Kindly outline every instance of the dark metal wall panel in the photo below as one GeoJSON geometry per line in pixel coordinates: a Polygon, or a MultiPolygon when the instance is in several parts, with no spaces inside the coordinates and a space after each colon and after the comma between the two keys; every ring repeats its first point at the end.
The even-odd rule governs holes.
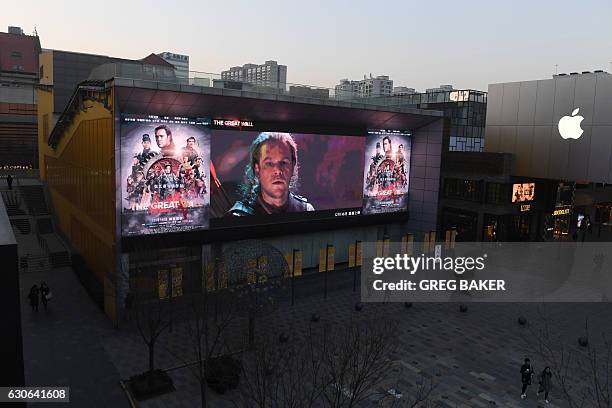
{"type": "Polygon", "coordinates": [[[587,73],[574,75],[559,76],[546,80],[491,85],[489,89],[487,113],[491,112],[496,119],[491,122],[487,119],[485,138],[485,152],[502,152],[514,154],[516,165],[515,176],[561,179],[576,181],[612,182],[611,168],[612,164],[612,135],[609,131],[612,124],[612,75],[604,73],[587,73]],[[558,129],[559,120],[565,116],[571,116],[576,107],[584,119],[581,124],[584,133],[577,139],[562,139],[558,129]],[[496,114],[498,106],[501,106],[500,115],[496,114]]]}
{"type": "Polygon", "coordinates": [[[594,98],[593,123],[595,125],[612,125],[612,75],[607,76],[599,75],[597,79],[595,94],[594,98]]]}
{"type": "Polygon", "coordinates": [[[518,114],[519,99],[520,89],[520,83],[511,83],[507,84],[504,84],[503,91],[502,108],[500,125],[504,126],[515,125],[517,124],[518,114]]]}
{"type": "MultiPolygon", "coordinates": [[[[543,178],[546,178],[548,162],[549,161],[551,137],[551,126],[534,126],[533,131],[533,139],[531,159],[528,167],[529,169],[526,175],[539,175],[543,178]]],[[[521,162],[524,160],[517,154],[515,158],[516,167],[522,166],[521,162]]],[[[519,175],[524,173],[516,172],[519,175]]]]}
{"type": "Polygon", "coordinates": [[[522,126],[530,126],[534,124],[535,118],[535,105],[537,97],[538,83],[537,81],[520,82],[520,89],[518,107],[517,125],[522,126]]]}
{"type": "Polygon", "coordinates": [[[610,163],[612,159],[612,126],[593,126],[591,132],[591,141],[589,149],[590,150],[589,155],[587,180],[590,180],[594,182],[601,182],[612,179],[612,174],[610,174],[610,163]]]}
{"type": "Polygon", "coordinates": [[[487,106],[486,119],[487,126],[496,126],[501,124],[501,110],[502,106],[501,103],[503,96],[503,84],[493,84],[489,85],[488,92],[487,106]]]}
{"type": "Polygon", "coordinates": [[[540,125],[551,126],[552,121],[554,105],[555,85],[554,81],[538,81],[537,96],[535,108],[535,120],[534,125],[540,125]]]}

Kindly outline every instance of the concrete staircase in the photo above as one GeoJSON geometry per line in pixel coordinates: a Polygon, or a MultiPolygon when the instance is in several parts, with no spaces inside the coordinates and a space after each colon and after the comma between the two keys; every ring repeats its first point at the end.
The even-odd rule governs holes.
{"type": "Polygon", "coordinates": [[[2,198],[4,202],[6,207],[7,213],[9,217],[26,215],[26,213],[21,207],[22,201],[20,197],[16,191],[2,191],[2,198]]]}
{"type": "Polygon", "coordinates": [[[31,227],[29,218],[25,217],[27,218],[10,218],[10,221],[14,232],[18,234],[25,235],[27,235],[31,233],[32,229],[31,227]]]}
{"type": "Polygon", "coordinates": [[[18,247],[20,258],[20,269],[25,272],[35,272],[46,271],[56,268],[72,265],[71,254],[62,240],[55,232],[46,199],[44,187],[38,180],[30,179],[18,185],[16,189],[1,191],[2,198],[5,203],[12,227],[18,241],[18,247]]]}
{"type": "Polygon", "coordinates": [[[29,185],[25,186],[23,185],[19,187],[20,194],[23,199],[28,210],[29,215],[34,216],[49,215],[49,213],[43,188],[43,185],[29,185]]]}

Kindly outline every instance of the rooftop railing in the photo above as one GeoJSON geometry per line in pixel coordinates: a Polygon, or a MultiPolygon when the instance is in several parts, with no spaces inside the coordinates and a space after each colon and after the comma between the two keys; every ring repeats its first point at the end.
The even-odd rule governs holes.
{"type": "Polygon", "coordinates": [[[93,70],[89,79],[104,80],[115,78],[144,81],[153,81],[160,83],[200,87],[229,89],[264,94],[283,95],[324,100],[333,100],[390,107],[409,107],[424,103],[454,102],[465,101],[486,102],[486,92],[470,90],[459,90],[424,93],[388,95],[372,94],[365,94],[351,86],[331,88],[279,81],[275,79],[269,79],[263,72],[247,78],[197,71],[180,72],[169,67],[134,63],[113,63],[100,66],[93,70]]]}

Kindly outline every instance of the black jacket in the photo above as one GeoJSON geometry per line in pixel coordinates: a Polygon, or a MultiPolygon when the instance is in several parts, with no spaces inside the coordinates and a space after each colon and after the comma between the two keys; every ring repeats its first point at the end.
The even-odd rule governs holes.
{"type": "Polygon", "coordinates": [[[531,379],[533,375],[534,375],[533,370],[530,364],[523,364],[520,371],[521,373],[522,384],[531,384],[531,379]]]}

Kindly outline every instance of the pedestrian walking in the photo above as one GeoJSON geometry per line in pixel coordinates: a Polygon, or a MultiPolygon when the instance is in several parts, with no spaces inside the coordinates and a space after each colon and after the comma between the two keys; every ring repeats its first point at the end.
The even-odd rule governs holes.
{"type": "Polygon", "coordinates": [[[549,393],[552,387],[552,373],[550,367],[546,366],[540,376],[539,384],[539,388],[537,393],[538,397],[540,393],[544,392],[545,403],[549,405],[549,393]]]}
{"type": "Polygon", "coordinates": [[[521,375],[522,388],[521,395],[522,399],[526,398],[526,391],[529,385],[531,385],[531,379],[534,374],[533,369],[530,363],[530,359],[525,357],[524,363],[521,367],[520,371],[521,375]]]}
{"type": "Polygon", "coordinates": [[[40,286],[40,290],[41,298],[45,311],[47,310],[47,306],[48,302],[52,297],[52,294],[49,287],[46,282],[42,282],[40,286]]]}
{"type": "Polygon", "coordinates": [[[6,179],[7,181],[7,183],[9,190],[12,190],[13,177],[9,174],[6,179]]]}
{"type": "Polygon", "coordinates": [[[134,300],[132,292],[128,292],[125,298],[125,306],[124,304],[126,311],[125,316],[127,321],[131,320],[130,319],[130,316],[133,303],[134,300]]]}
{"type": "Polygon", "coordinates": [[[37,285],[33,285],[28,295],[30,303],[32,310],[37,311],[38,311],[39,297],[39,289],[37,285]]]}

